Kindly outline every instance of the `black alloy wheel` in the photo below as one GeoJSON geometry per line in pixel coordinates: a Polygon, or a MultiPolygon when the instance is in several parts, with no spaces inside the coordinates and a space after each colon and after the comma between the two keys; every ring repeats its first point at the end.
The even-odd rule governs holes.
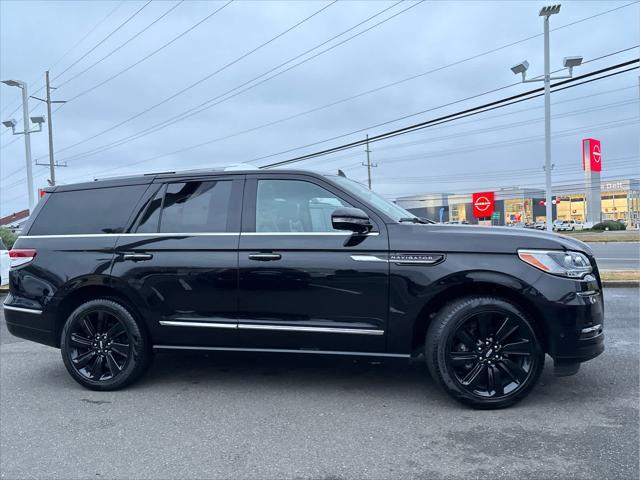
{"type": "Polygon", "coordinates": [[[150,343],[129,310],[119,303],[109,299],[97,299],[82,304],[70,315],[63,329],[61,337],[61,349],[64,363],[71,376],[79,383],[88,388],[96,390],[115,390],[132,382],[140,376],[150,363],[151,355],[150,343]]]}
{"type": "Polygon", "coordinates": [[[455,300],[443,308],[434,318],[428,330],[425,347],[426,360],[432,377],[442,385],[449,394],[459,401],[476,408],[502,408],[513,404],[525,397],[537,382],[544,366],[544,353],[533,323],[519,307],[501,298],[484,296],[473,296],[455,300]]]}
{"type": "Polygon", "coordinates": [[[131,345],[124,325],[115,315],[108,311],[100,309],[86,311],[82,316],[75,318],[70,330],[70,347],[71,363],[79,374],[94,381],[98,381],[112,379],[121,372],[131,357],[131,345]]]}
{"type": "Polygon", "coordinates": [[[524,324],[518,317],[512,316],[507,312],[495,310],[471,314],[458,327],[450,339],[447,351],[447,362],[450,368],[454,372],[456,380],[468,393],[482,397],[500,398],[515,392],[525,384],[528,377],[533,371],[535,335],[528,325],[524,324]]]}

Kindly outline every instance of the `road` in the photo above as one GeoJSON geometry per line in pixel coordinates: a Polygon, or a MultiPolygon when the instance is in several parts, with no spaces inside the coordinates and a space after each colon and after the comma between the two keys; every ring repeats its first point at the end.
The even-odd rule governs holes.
{"type": "Polygon", "coordinates": [[[607,349],[603,355],[583,365],[576,377],[554,378],[549,360],[537,389],[518,406],[502,411],[475,411],[457,405],[435,387],[421,363],[407,367],[330,359],[264,356],[169,354],[157,355],[154,365],[143,381],[121,392],[102,393],[85,390],[71,380],[64,368],[58,350],[10,337],[0,319],[0,466],[1,478],[308,478],[331,479],[372,478],[473,479],[542,479],[549,478],[638,479],[639,312],[638,289],[611,289],[606,291],[607,316],[606,321],[607,349]]]}
{"type": "Polygon", "coordinates": [[[597,242],[588,244],[593,250],[600,270],[640,270],[640,243],[636,242],[615,242],[601,243],[597,242]]]}

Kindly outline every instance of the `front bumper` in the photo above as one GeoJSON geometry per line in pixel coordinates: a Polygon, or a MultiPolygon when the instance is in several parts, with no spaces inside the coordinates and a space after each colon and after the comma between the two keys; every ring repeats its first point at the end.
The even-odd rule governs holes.
{"type": "Polygon", "coordinates": [[[594,358],[604,352],[604,304],[600,283],[594,276],[592,281],[579,281],[544,275],[540,287],[540,292],[546,299],[537,305],[542,312],[545,324],[546,349],[548,354],[553,358],[557,365],[569,365],[584,362],[594,358]]]}

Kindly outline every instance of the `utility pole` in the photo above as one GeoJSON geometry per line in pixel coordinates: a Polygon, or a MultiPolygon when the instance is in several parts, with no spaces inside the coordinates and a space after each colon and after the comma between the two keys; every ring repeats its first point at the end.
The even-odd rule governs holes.
{"type": "Polygon", "coordinates": [[[52,186],[56,185],[55,184],[55,163],[54,158],[53,135],[52,117],[51,106],[51,90],[49,72],[47,69],[45,76],[46,78],[46,101],[47,105],[48,127],[49,160],[50,166],[50,181],[52,186]]]}
{"type": "Polygon", "coordinates": [[[528,62],[524,61],[510,69],[515,74],[521,74],[523,83],[539,81],[544,81],[545,127],[545,163],[546,217],[546,227],[547,231],[552,232],[553,228],[552,180],[551,148],[550,99],[550,80],[571,78],[573,68],[582,64],[582,57],[565,57],[563,63],[564,67],[568,70],[568,75],[551,77],[550,70],[549,17],[560,12],[561,4],[546,6],[540,10],[539,16],[544,17],[544,78],[526,79],[526,72],[529,66],[528,62]]]}
{"type": "Polygon", "coordinates": [[[362,165],[367,167],[368,187],[370,191],[372,189],[372,185],[371,168],[376,167],[377,167],[377,164],[372,164],[370,159],[370,155],[371,151],[369,147],[369,136],[367,133],[366,138],[366,149],[365,151],[367,156],[367,160],[366,163],[362,163],[362,165]]]}
{"type": "MultiPolygon", "coordinates": [[[[64,101],[53,101],[51,98],[51,90],[56,88],[51,87],[49,73],[48,69],[45,74],[46,86],[46,99],[42,99],[37,97],[30,97],[46,103],[47,107],[48,127],[49,164],[50,174],[49,184],[54,187],[56,182],[55,175],[55,166],[66,166],[66,164],[59,164],[55,162],[54,155],[53,135],[52,114],[51,104],[56,103],[67,103],[64,101]]],[[[38,165],[45,165],[47,164],[35,163],[38,165]]]]}

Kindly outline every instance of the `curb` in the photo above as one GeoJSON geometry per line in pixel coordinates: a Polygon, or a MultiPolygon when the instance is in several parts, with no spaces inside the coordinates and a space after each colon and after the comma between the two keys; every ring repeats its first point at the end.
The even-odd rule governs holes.
{"type": "Polygon", "coordinates": [[[640,287],[640,280],[610,280],[608,281],[602,281],[603,287],[612,288],[636,288],[640,287]]]}

